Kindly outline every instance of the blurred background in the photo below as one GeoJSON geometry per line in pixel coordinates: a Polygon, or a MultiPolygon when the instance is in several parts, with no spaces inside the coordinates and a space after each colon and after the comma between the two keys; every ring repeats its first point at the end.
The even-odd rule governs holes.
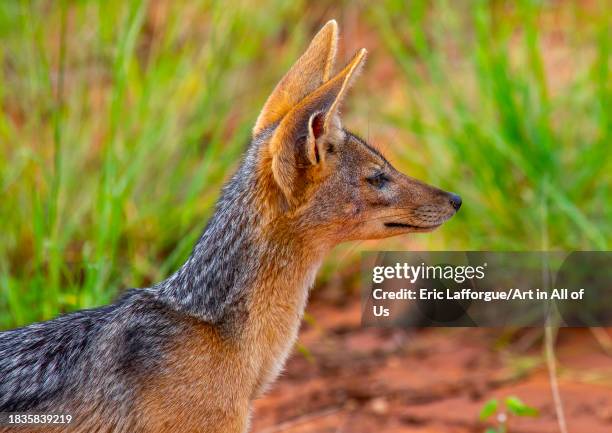
{"type": "MultiPolygon", "coordinates": [[[[457,358],[474,343],[474,358],[496,366],[493,373],[468,356],[462,373],[442,363],[438,371],[453,371],[446,384],[463,387],[468,370],[491,381],[507,367],[525,377],[542,367],[541,333],[521,330],[415,333],[359,330],[358,283],[360,250],[608,250],[612,238],[611,159],[612,76],[610,68],[612,4],[607,0],[577,1],[316,1],[31,1],[0,2],[0,329],[19,326],[69,311],[108,303],[124,288],[147,286],[166,277],[186,259],[210,215],[222,183],[237,167],[259,109],[272,89],[322,24],[334,17],[340,24],[339,65],[363,46],[370,52],[367,65],[343,108],[345,125],[382,149],[397,169],[463,196],[462,211],[435,233],[340,246],[326,262],[318,279],[299,354],[290,361],[287,377],[263,404],[260,431],[303,431],[281,426],[313,411],[308,396],[292,402],[281,399],[301,388],[331,374],[342,378],[344,362],[328,359],[342,344],[351,358],[382,369],[397,354],[400,364],[433,356],[427,363],[457,358]]],[[[389,415],[406,389],[349,393],[341,381],[336,406],[324,407],[319,418],[337,420],[356,411],[402,421],[390,431],[485,431],[475,420],[488,394],[477,386],[466,397],[475,407],[459,411],[460,403],[437,409],[422,419],[437,419],[450,412],[471,417],[436,429],[414,414],[389,415]]],[[[602,330],[568,336],[569,354],[592,353],[595,359],[577,361],[597,386],[610,385],[610,337],[602,330]],[[602,362],[607,371],[594,370],[602,362]]],[[[586,417],[612,429],[611,391],[579,390],[598,401],[586,417]]],[[[542,380],[542,414],[536,429],[518,430],[544,432],[557,426],[547,380],[542,380]]],[[[365,420],[343,430],[334,423],[329,431],[369,431],[365,420]]],[[[435,394],[412,397],[411,402],[439,401],[435,394]]],[[[419,380],[436,377],[430,371],[417,374],[419,380]]],[[[325,431],[323,425],[307,427],[304,431],[325,431]]],[[[597,424],[577,430],[597,432],[597,424]]],[[[418,382],[426,389],[441,385],[418,382]]],[[[384,431],[380,419],[374,428],[384,431]]]]}

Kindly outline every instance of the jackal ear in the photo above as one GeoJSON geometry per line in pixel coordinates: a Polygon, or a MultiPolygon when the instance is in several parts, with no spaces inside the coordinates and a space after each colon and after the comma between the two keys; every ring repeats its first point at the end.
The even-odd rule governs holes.
{"type": "Polygon", "coordinates": [[[363,65],[367,53],[364,48],[357,52],[349,63],[336,75],[307,96],[286,115],[274,132],[269,143],[269,148],[272,159],[272,171],[276,181],[290,202],[295,198],[296,192],[304,181],[300,171],[312,165],[317,165],[324,156],[320,147],[323,141],[318,139],[323,137],[339,126],[338,109],[352,83],[363,65]]]}
{"type": "Polygon", "coordinates": [[[338,26],[335,20],[330,20],[315,36],[306,50],[277,85],[267,100],[256,122],[253,132],[253,136],[257,135],[264,128],[278,121],[292,109],[296,104],[330,78],[333,68],[337,49],[338,31],[338,26]]]}

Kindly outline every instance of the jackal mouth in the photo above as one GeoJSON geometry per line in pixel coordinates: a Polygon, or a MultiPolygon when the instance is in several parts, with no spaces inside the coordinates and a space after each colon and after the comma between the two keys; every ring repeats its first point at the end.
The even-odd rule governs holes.
{"type": "Polygon", "coordinates": [[[387,222],[383,224],[386,225],[384,226],[391,228],[404,228],[423,231],[424,230],[432,230],[440,226],[442,224],[437,224],[429,226],[420,226],[402,223],[396,222],[387,222]]]}

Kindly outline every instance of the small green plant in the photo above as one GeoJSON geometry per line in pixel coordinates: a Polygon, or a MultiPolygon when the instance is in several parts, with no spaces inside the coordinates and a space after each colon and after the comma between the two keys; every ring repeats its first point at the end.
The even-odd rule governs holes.
{"type": "Polygon", "coordinates": [[[504,401],[504,406],[500,405],[497,399],[491,399],[486,402],[481,409],[479,417],[481,421],[485,421],[489,420],[494,416],[498,426],[488,428],[484,433],[508,433],[509,416],[526,417],[536,417],[539,415],[539,411],[535,408],[529,406],[517,397],[513,396],[509,396],[504,401]]]}

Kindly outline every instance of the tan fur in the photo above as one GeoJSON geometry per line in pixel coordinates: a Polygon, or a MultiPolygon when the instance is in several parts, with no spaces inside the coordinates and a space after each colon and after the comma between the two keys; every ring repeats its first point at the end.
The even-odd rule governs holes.
{"type": "Polygon", "coordinates": [[[246,430],[249,407],[249,396],[247,390],[249,379],[246,373],[246,360],[242,353],[240,344],[236,340],[223,338],[216,329],[203,324],[193,323],[190,331],[177,344],[175,349],[169,356],[167,371],[156,380],[147,385],[138,405],[144,431],[165,433],[184,432],[241,432],[246,430]]]}

